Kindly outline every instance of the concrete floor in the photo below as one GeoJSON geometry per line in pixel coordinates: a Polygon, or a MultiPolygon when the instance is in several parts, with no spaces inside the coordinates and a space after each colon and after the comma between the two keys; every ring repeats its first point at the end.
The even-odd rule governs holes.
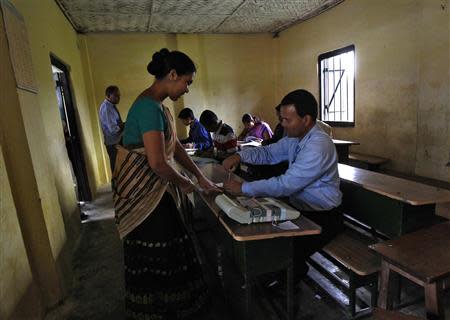
{"type": "MultiPolygon", "coordinates": [[[[90,218],[82,224],[82,230],[78,246],[73,257],[74,275],[73,289],[68,298],[59,306],[47,315],[46,320],[74,319],[124,319],[123,299],[124,293],[122,247],[114,223],[111,191],[106,186],[99,193],[95,201],[83,205],[82,209],[90,218]]],[[[336,320],[349,319],[341,307],[318,286],[316,281],[327,287],[314,269],[310,269],[309,277],[300,283],[300,290],[296,297],[298,308],[295,320],[336,320]]],[[[257,286],[255,304],[256,313],[255,318],[259,320],[280,319],[284,303],[284,298],[280,291],[265,289],[261,286],[257,286]]],[[[235,319],[240,319],[239,315],[231,314],[231,309],[227,302],[230,298],[223,295],[216,280],[213,268],[206,263],[206,272],[211,288],[212,299],[210,319],[220,320],[235,319]]],[[[403,312],[424,317],[424,305],[421,290],[407,283],[406,290],[407,300],[419,298],[419,302],[400,310],[403,312]]],[[[445,303],[447,315],[446,319],[450,320],[450,295],[448,290],[445,295],[445,303]]],[[[329,284],[327,289],[333,291],[333,295],[340,295],[329,284]]],[[[341,301],[346,299],[341,295],[341,301]]],[[[364,319],[373,319],[369,316],[364,319]]]]}

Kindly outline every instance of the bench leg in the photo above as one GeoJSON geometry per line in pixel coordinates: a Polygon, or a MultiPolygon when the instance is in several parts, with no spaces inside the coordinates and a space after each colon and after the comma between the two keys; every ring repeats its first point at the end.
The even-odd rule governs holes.
{"type": "Polygon", "coordinates": [[[391,270],[389,263],[383,260],[382,262],[380,274],[380,288],[378,300],[378,307],[383,309],[390,310],[393,308],[393,297],[397,297],[398,287],[398,274],[391,270]]]}
{"type": "Polygon", "coordinates": [[[393,307],[397,309],[401,302],[401,296],[402,282],[402,278],[401,276],[397,276],[393,281],[395,281],[395,283],[393,287],[393,307]]]}
{"type": "Polygon", "coordinates": [[[424,285],[425,295],[425,305],[426,309],[427,319],[434,320],[443,320],[445,319],[443,303],[442,302],[442,280],[437,282],[424,285]]]}
{"type": "Polygon", "coordinates": [[[376,306],[378,295],[378,286],[377,279],[375,279],[371,284],[371,306],[370,304],[371,309],[374,309],[376,306]]]}
{"type": "Polygon", "coordinates": [[[356,295],[355,276],[354,274],[351,270],[349,273],[349,283],[348,296],[349,304],[348,309],[349,307],[349,312],[352,318],[355,316],[356,312],[356,295]]]}

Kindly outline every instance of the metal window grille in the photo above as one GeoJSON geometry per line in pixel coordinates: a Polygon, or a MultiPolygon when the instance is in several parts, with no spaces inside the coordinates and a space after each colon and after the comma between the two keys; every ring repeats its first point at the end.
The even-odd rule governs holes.
{"type": "Polygon", "coordinates": [[[355,47],[352,45],[347,47],[321,54],[318,59],[319,68],[320,104],[320,115],[322,120],[334,126],[354,126],[355,120],[354,112],[355,108],[355,47]]]}

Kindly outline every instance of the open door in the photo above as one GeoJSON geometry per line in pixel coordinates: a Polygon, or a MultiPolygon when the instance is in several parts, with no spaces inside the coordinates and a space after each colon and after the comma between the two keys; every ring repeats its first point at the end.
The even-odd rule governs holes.
{"type": "Polygon", "coordinates": [[[58,103],[61,121],[62,121],[68,156],[71,162],[72,168],[72,174],[77,193],[78,202],[88,201],[92,200],[92,197],[89,185],[82,148],[80,141],[80,137],[76,119],[76,113],[73,101],[73,97],[71,90],[69,71],[66,65],[52,55],[50,56],[52,67],[53,78],[55,82],[55,87],[58,103]]]}

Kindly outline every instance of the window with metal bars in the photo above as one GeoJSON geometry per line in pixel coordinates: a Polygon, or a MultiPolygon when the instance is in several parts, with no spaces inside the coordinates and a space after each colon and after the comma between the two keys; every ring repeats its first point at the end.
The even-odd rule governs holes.
{"type": "Polygon", "coordinates": [[[355,46],[352,45],[319,55],[318,60],[318,74],[320,91],[320,114],[321,120],[333,126],[341,126],[343,127],[354,126],[355,122],[355,118],[354,114],[355,108],[355,46]]]}

